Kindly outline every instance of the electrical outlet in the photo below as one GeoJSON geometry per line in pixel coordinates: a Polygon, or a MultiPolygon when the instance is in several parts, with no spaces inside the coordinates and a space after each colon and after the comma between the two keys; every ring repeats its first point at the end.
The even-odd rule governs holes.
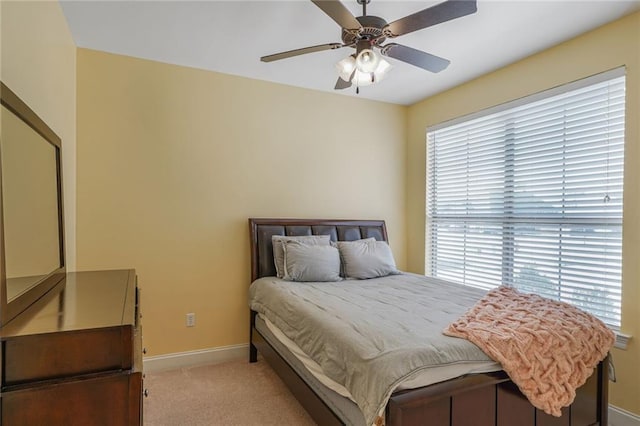
{"type": "Polygon", "coordinates": [[[186,326],[189,327],[194,327],[195,325],[195,313],[187,313],[186,316],[186,326]]]}

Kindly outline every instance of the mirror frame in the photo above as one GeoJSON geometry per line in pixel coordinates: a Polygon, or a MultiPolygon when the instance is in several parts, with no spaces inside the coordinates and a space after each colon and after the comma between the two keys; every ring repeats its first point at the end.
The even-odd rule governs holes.
{"type": "Polygon", "coordinates": [[[4,227],[2,189],[2,166],[0,161],[0,327],[5,325],[51,290],[66,276],[65,261],[63,196],[62,189],[61,140],[46,123],[13,92],[5,84],[0,81],[0,102],[5,108],[16,116],[41,136],[55,148],[56,156],[58,216],[60,267],[52,271],[26,291],[12,300],[7,300],[7,286],[5,261],[4,227]]]}

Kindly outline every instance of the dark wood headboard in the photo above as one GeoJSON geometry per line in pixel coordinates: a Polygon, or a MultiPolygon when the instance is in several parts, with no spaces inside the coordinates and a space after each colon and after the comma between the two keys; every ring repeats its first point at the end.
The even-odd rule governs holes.
{"type": "Polygon", "coordinates": [[[384,220],[347,220],[325,219],[279,219],[249,218],[251,249],[251,282],[261,277],[276,275],[271,238],[274,235],[298,236],[303,235],[330,235],[331,241],[350,241],[373,237],[381,241],[389,241],[384,220]]]}

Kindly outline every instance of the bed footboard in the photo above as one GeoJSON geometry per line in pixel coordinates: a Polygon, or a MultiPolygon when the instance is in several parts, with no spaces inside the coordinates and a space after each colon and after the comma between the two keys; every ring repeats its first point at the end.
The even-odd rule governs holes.
{"type": "Polygon", "coordinates": [[[414,390],[399,392],[392,396],[387,406],[387,426],[407,425],[462,426],[586,426],[608,425],[607,410],[607,360],[605,359],[582,387],[578,389],[575,401],[570,407],[563,408],[562,417],[553,417],[532,406],[507,375],[503,372],[472,375],[414,390]]]}

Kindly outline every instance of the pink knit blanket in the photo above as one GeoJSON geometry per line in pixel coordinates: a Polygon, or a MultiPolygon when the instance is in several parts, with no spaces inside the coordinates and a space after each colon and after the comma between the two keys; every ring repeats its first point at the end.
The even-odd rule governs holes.
{"type": "Polygon", "coordinates": [[[490,357],[501,364],[504,370],[534,406],[553,416],[560,416],[562,407],[569,406],[574,400],[577,388],[584,384],[599,362],[604,359],[615,341],[615,335],[599,319],[571,305],[530,294],[519,293],[515,288],[502,286],[489,292],[470,310],[444,330],[444,334],[467,339],[478,346],[490,357]]]}

